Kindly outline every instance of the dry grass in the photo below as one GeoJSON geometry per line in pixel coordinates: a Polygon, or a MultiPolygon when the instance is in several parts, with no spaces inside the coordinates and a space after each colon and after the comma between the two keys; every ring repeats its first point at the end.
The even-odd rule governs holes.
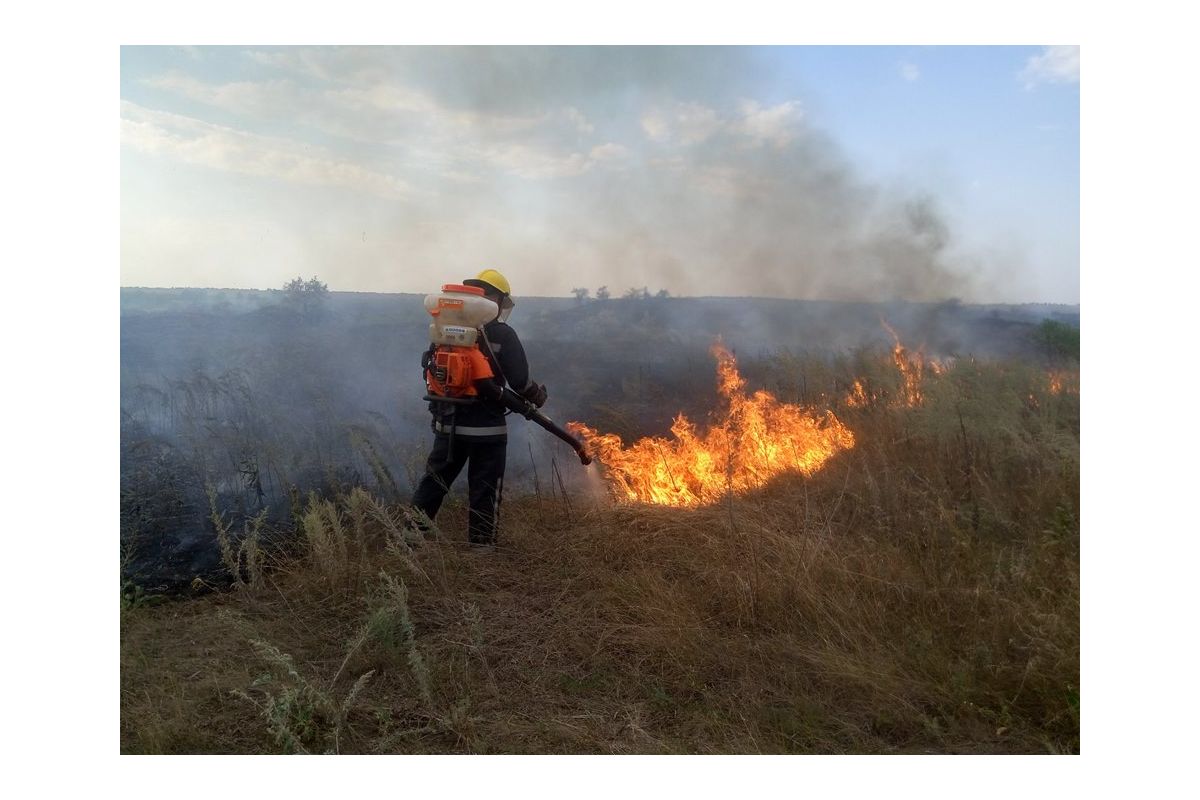
{"type": "Polygon", "coordinates": [[[690,512],[575,500],[570,518],[562,503],[506,497],[501,548],[489,553],[467,548],[464,509],[452,500],[438,520],[444,533],[417,545],[405,539],[399,513],[358,492],[335,503],[312,497],[303,519],[304,554],[269,558],[256,579],[225,593],[132,608],[122,616],[122,748],[124,752],[595,753],[1078,752],[1079,743],[1078,395],[1050,395],[1034,370],[964,364],[926,385],[926,407],[900,410],[883,402],[845,414],[860,443],[811,479],[784,477],[761,492],[690,512]]]}

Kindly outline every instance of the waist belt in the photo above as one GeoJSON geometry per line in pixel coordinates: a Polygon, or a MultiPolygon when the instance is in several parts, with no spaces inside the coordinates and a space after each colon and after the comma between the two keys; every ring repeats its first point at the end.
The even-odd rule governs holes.
{"type": "Polygon", "coordinates": [[[460,424],[456,425],[444,425],[439,422],[435,422],[434,425],[435,432],[449,434],[453,428],[455,436],[483,436],[506,435],[508,426],[504,425],[483,427],[475,426],[468,426],[460,424]]]}

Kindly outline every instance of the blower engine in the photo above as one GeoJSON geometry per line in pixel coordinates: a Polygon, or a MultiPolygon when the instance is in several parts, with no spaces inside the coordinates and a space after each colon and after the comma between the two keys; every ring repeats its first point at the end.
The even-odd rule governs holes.
{"type": "Polygon", "coordinates": [[[492,365],[496,360],[485,355],[484,347],[490,355],[490,347],[482,326],[497,317],[499,309],[496,303],[486,298],[482,288],[457,284],[445,284],[440,293],[428,295],[423,304],[433,319],[429,328],[431,345],[423,360],[427,390],[424,400],[445,406],[450,422],[450,447],[453,448],[454,433],[453,412],[456,406],[476,403],[485,398],[497,401],[571,445],[585,466],[592,460],[580,441],[539,411],[537,407],[504,384],[502,375],[498,376],[492,365]]]}

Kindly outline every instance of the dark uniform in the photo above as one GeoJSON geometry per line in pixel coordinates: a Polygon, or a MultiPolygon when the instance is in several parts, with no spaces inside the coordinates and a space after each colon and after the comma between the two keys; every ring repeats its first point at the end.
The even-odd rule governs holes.
{"type": "MultiPolygon", "coordinates": [[[[426,466],[426,473],[418,485],[411,502],[431,519],[435,517],[450,487],[464,466],[468,466],[469,519],[468,536],[472,544],[495,544],[506,457],[507,432],[504,408],[498,401],[482,398],[473,404],[453,406],[442,403],[431,403],[435,441],[426,466]]],[[[497,381],[505,381],[515,392],[524,393],[530,386],[528,364],[523,347],[515,331],[504,322],[492,321],[483,327],[492,352],[489,357],[497,381]]]]}

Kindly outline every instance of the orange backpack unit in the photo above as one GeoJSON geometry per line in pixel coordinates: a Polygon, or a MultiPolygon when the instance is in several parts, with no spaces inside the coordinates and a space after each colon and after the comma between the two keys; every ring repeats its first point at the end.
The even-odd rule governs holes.
{"type": "MultiPolygon", "coordinates": [[[[501,307],[486,297],[483,289],[459,284],[445,284],[440,293],[426,296],[424,306],[432,318],[430,326],[430,346],[422,360],[427,393],[424,399],[430,402],[435,415],[435,431],[438,425],[448,428],[450,439],[448,454],[453,451],[456,426],[455,407],[476,403],[479,399],[477,381],[499,377],[480,345],[489,346],[482,327],[499,316],[501,307]]],[[[484,390],[494,389],[494,399],[510,411],[516,412],[566,442],[575,450],[583,465],[591,464],[592,459],[582,442],[538,410],[533,403],[498,381],[484,390]]]]}
{"type": "Polygon", "coordinates": [[[491,365],[479,346],[480,330],[484,324],[495,318],[499,311],[497,304],[485,297],[483,289],[457,284],[445,284],[440,293],[427,296],[424,302],[426,309],[433,319],[430,325],[430,348],[423,360],[424,372],[428,398],[470,401],[479,397],[475,381],[496,377],[491,365]]]}

